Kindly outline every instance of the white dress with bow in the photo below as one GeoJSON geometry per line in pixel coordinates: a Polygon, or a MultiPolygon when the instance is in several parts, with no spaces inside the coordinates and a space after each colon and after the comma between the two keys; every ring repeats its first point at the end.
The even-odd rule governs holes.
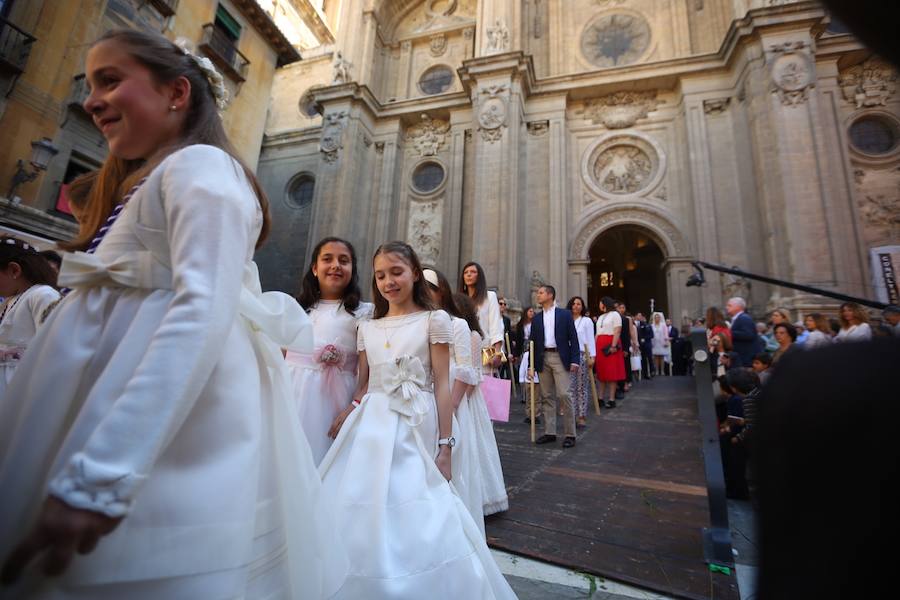
{"type": "Polygon", "coordinates": [[[444,311],[421,312],[403,316],[379,318],[359,325],[358,349],[365,352],[369,368],[368,390],[359,407],[352,411],[320,467],[324,494],[331,499],[337,512],[338,525],[335,537],[343,540],[350,560],[350,574],[337,599],[420,599],[442,600],[516,598],[493,559],[481,534],[462,501],[436,467],[438,425],[431,373],[430,349],[432,344],[453,344],[451,318],[444,311]]]}
{"type": "Polygon", "coordinates": [[[290,396],[290,380],[278,346],[309,350],[310,326],[305,314],[295,300],[281,293],[262,293],[252,256],[262,221],[258,202],[239,165],[220,149],[197,145],[173,153],[151,172],[93,255],[77,253],[65,256],[59,282],[75,290],[52,312],[31,343],[7,391],[16,401],[0,405],[0,557],[25,534],[48,492],[73,506],[125,518],[89,555],[77,555],[62,577],[47,579],[32,568],[18,588],[0,588],[0,597],[119,599],[321,598],[330,596],[343,582],[347,560],[333,540],[315,467],[290,396]]]}

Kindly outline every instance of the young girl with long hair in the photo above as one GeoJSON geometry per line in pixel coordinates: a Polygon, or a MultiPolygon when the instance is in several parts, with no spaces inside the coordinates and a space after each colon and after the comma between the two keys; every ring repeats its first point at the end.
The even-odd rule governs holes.
{"type": "Polygon", "coordinates": [[[92,598],[197,598],[326,597],[339,589],[348,567],[334,542],[324,543],[331,533],[312,457],[290,398],[290,380],[279,348],[309,349],[310,327],[306,314],[289,295],[261,292],[253,254],[268,228],[267,201],[253,174],[240,160],[226,136],[218,112],[222,96],[221,77],[207,59],[197,57],[158,34],[121,29],[105,35],[87,51],[86,76],[91,92],[83,105],[108,142],[110,154],[93,183],[77,236],[63,262],[59,283],[74,289],[40,328],[6,393],[17,400],[0,405],[0,553],[4,557],[3,580],[19,582],[9,591],[13,597],[92,598]]]}
{"type": "Polygon", "coordinates": [[[375,318],[360,325],[358,335],[359,381],[352,404],[357,407],[334,423],[335,441],[320,467],[324,492],[337,509],[338,522],[334,537],[344,541],[352,566],[351,574],[336,599],[457,598],[493,599],[515,597],[495,563],[472,517],[451,486],[453,446],[449,346],[453,343],[452,324],[446,312],[434,309],[420,262],[411,247],[401,241],[381,245],[374,254],[372,291],[375,302],[375,318]]]}
{"type": "Polygon", "coordinates": [[[356,341],[357,330],[360,322],[371,318],[374,305],[360,301],[361,295],[355,250],[350,242],[336,237],[327,237],[319,242],[313,250],[311,262],[302,280],[298,300],[309,316],[313,326],[314,347],[312,352],[287,352],[286,357],[291,373],[294,395],[303,428],[318,466],[333,441],[328,432],[335,419],[349,403],[356,385],[357,360],[356,341]]]}
{"type": "Polygon", "coordinates": [[[467,393],[471,387],[479,383],[481,370],[473,368],[472,343],[470,327],[457,304],[448,280],[441,272],[431,268],[426,268],[423,275],[435,305],[450,314],[453,330],[453,341],[451,345],[450,365],[451,398],[454,408],[453,434],[456,441],[452,466],[452,481],[480,531],[484,535],[482,479],[475,437],[475,422],[468,402],[467,393]]]}
{"type": "Polygon", "coordinates": [[[496,292],[488,290],[485,273],[481,265],[471,260],[464,266],[460,275],[459,292],[464,293],[470,297],[475,304],[483,336],[482,347],[491,357],[489,364],[483,365],[487,373],[500,367],[502,360],[499,352],[502,346],[504,337],[504,328],[498,298],[496,292]]]}
{"type": "Polygon", "coordinates": [[[55,288],[57,276],[46,259],[31,245],[17,238],[2,236],[0,240],[0,298],[4,298],[0,306],[0,404],[4,401],[5,391],[30,341],[35,335],[43,315],[60,297],[55,288]]]}
{"type": "MultiPolygon", "coordinates": [[[[475,439],[482,484],[482,508],[484,516],[508,510],[508,498],[496,439],[487,406],[480,387],[481,378],[478,383],[470,387],[468,393],[469,407],[472,414],[474,426],[473,435],[475,439]]],[[[485,346],[480,328],[471,328],[473,352],[473,368],[482,373],[480,350],[485,346]]],[[[473,314],[478,318],[473,300],[468,295],[459,294],[463,298],[457,298],[457,305],[470,322],[473,314]]]]}

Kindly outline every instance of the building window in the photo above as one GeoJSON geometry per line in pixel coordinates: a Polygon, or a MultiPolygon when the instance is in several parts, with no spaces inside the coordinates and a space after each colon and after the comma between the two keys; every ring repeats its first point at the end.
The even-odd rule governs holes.
{"type": "Polygon", "coordinates": [[[852,33],[851,32],[850,28],[843,22],[833,15],[830,15],[830,19],[829,23],[826,28],[827,33],[835,35],[846,34],[852,33]]]}
{"type": "Polygon", "coordinates": [[[305,116],[309,118],[316,118],[320,115],[312,96],[314,89],[322,87],[317,85],[310,88],[301,96],[299,103],[299,111],[305,116]]]}
{"type": "Polygon", "coordinates": [[[233,42],[237,42],[240,38],[241,32],[241,27],[237,20],[225,9],[220,4],[217,8],[214,23],[215,27],[233,42]]]}
{"type": "Polygon", "coordinates": [[[424,94],[430,95],[434,95],[442,93],[446,91],[452,86],[454,79],[453,71],[447,67],[442,65],[431,68],[422,75],[419,81],[419,87],[424,94]]]}
{"type": "Polygon", "coordinates": [[[863,116],[855,121],[850,128],[850,139],[853,147],[861,153],[873,156],[879,156],[889,154],[896,149],[900,140],[900,134],[897,123],[881,116],[863,116]]]}
{"type": "Polygon", "coordinates": [[[315,180],[313,176],[309,174],[301,174],[293,179],[288,187],[287,196],[287,204],[293,208],[301,209],[311,205],[313,199],[315,187],[315,180]]]}
{"type": "Polygon", "coordinates": [[[412,183],[415,190],[421,193],[430,193],[438,189],[444,181],[445,173],[444,169],[439,163],[429,161],[421,164],[416,167],[412,176],[412,183]]]}

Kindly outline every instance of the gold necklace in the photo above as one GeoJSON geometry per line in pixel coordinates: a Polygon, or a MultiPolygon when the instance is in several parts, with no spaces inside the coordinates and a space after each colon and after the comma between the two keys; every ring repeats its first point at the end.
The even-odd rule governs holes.
{"type": "MultiPolygon", "coordinates": [[[[391,341],[392,335],[389,334],[389,331],[399,329],[403,327],[405,323],[401,323],[401,324],[391,327],[384,326],[383,328],[386,340],[383,348],[390,349],[391,347],[391,341]]],[[[419,313],[423,311],[416,311],[408,313],[401,315],[396,315],[401,318],[398,320],[405,320],[405,318],[411,315],[419,313]]]]}

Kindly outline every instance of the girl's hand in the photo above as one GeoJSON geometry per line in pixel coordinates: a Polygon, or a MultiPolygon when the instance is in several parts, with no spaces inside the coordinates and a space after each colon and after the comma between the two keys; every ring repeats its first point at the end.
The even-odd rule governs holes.
{"type": "Polygon", "coordinates": [[[493,368],[498,368],[500,367],[502,363],[502,359],[500,355],[499,354],[495,354],[492,359],[491,363],[493,368]]]}
{"type": "Polygon", "coordinates": [[[330,438],[335,439],[339,432],[344,422],[354,408],[354,404],[351,404],[337,415],[329,429],[327,434],[330,438]]]}
{"type": "Polygon", "coordinates": [[[435,460],[436,465],[443,476],[448,481],[450,481],[452,476],[451,461],[451,450],[449,446],[441,446],[438,454],[435,460]]]}
{"type": "Polygon", "coordinates": [[[15,583],[29,563],[40,554],[45,554],[42,569],[44,574],[53,576],[63,573],[76,553],[87,554],[93,551],[102,536],[110,534],[118,525],[123,518],[113,518],[97,512],[73,508],[57,498],[49,496],[45,500],[35,525],[26,537],[20,542],[6,559],[2,569],[2,583],[7,584],[15,583]]]}

